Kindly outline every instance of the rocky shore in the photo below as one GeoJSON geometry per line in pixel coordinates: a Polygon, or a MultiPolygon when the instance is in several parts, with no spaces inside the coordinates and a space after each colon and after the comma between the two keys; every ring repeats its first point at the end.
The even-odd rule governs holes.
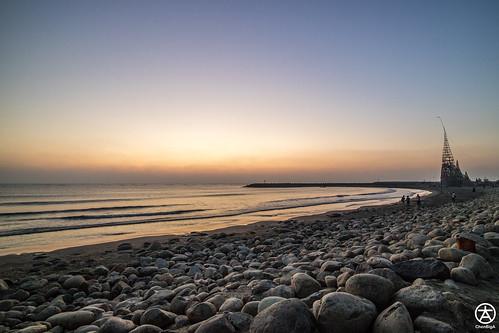
{"type": "MultiPolygon", "coordinates": [[[[50,253],[31,256],[28,264],[7,274],[10,265],[4,260],[0,282],[0,332],[150,333],[161,332],[222,333],[248,332],[252,333],[447,332],[476,332],[475,307],[482,303],[491,303],[499,312],[499,194],[491,191],[468,201],[408,208],[396,206],[367,210],[362,214],[334,213],[310,220],[294,220],[255,227],[244,233],[194,233],[180,237],[169,237],[141,244],[125,242],[92,258],[62,257],[50,253]],[[475,253],[457,249],[456,237],[471,239],[476,247],[475,253]]],[[[498,318],[489,325],[499,326],[498,318]]]]}

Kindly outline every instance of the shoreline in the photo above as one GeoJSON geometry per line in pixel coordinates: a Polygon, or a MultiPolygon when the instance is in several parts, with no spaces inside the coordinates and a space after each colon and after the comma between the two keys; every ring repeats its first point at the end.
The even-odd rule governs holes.
{"type": "MultiPolygon", "coordinates": [[[[33,259],[39,256],[51,256],[62,259],[74,256],[78,256],[83,259],[87,259],[114,251],[121,243],[130,243],[134,248],[141,247],[145,244],[155,242],[181,238],[185,238],[198,235],[211,235],[221,233],[230,234],[230,235],[258,233],[277,226],[283,223],[294,221],[307,223],[311,223],[325,219],[329,219],[333,222],[344,217],[353,218],[381,214],[393,208],[405,211],[405,207],[398,202],[394,203],[361,206],[357,208],[344,210],[335,210],[329,211],[319,214],[304,215],[285,220],[265,221],[257,221],[247,224],[229,226],[205,231],[195,231],[183,234],[170,234],[147,236],[128,238],[106,242],[62,248],[49,251],[38,251],[15,254],[0,255],[0,276],[7,277],[16,276],[21,272],[26,272],[33,259]]],[[[437,191],[431,186],[422,186],[418,188],[411,188],[414,190],[425,190],[431,193],[422,197],[423,206],[428,207],[442,204],[442,201],[450,201],[450,197],[444,200],[438,199],[446,194],[439,191],[437,191]]],[[[463,188],[455,190],[469,195],[469,189],[464,190],[463,188]]],[[[476,192],[473,197],[479,197],[483,192],[476,192]]],[[[465,201],[471,198],[467,196],[459,200],[465,201]]],[[[411,208],[416,209],[414,202],[411,208]]],[[[103,259],[103,262],[112,261],[103,259]]]]}

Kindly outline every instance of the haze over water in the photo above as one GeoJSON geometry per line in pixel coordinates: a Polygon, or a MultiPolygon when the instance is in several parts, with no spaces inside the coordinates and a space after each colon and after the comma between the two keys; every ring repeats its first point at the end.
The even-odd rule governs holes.
{"type": "Polygon", "coordinates": [[[333,210],[353,209],[361,206],[385,204],[399,200],[401,196],[410,193],[426,193],[426,191],[376,188],[307,188],[267,189],[245,188],[239,185],[0,185],[0,254],[53,250],[54,249],[150,235],[173,234],[207,230],[262,221],[283,220],[298,216],[325,212],[333,210]]]}

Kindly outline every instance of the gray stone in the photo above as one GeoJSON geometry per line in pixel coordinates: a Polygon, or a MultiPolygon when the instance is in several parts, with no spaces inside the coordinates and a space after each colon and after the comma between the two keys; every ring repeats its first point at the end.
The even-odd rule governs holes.
{"type": "Polygon", "coordinates": [[[84,277],[80,275],[76,275],[70,277],[64,281],[63,286],[65,289],[69,289],[73,288],[80,289],[86,284],[86,281],[84,277]]]}
{"type": "Polygon", "coordinates": [[[74,329],[79,327],[85,325],[91,324],[95,319],[95,315],[93,312],[82,310],[78,310],[80,311],[66,312],[56,314],[48,318],[47,321],[53,326],[61,326],[67,329],[74,329]]]}
{"type": "Polygon", "coordinates": [[[186,312],[186,314],[190,322],[195,323],[200,322],[209,318],[215,315],[217,311],[215,306],[211,303],[207,302],[203,302],[194,305],[189,308],[186,312]]]}
{"type": "Polygon", "coordinates": [[[242,309],[241,312],[248,314],[252,316],[255,316],[259,313],[258,312],[259,301],[250,301],[245,304],[242,309]]]}
{"type": "Polygon", "coordinates": [[[119,317],[110,317],[110,318],[106,320],[104,324],[100,327],[99,333],[127,333],[134,329],[136,325],[132,322],[133,321],[123,319],[119,317]]]}
{"type": "Polygon", "coordinates": [[[315,332],[316,328],[314,317],[306,305],[298,299],[288,299],[281,302],[279,302],[267,308],[256,316],[251,324],[250,333],[311,333],[315,332]]]}
{"type": "Polygon", "coordinates": [[[261,300],[258,305],[258,313],[262,312],[264,310],[274,304],[282,301],[286,300],[285,298],[277,296],[270,296],[261,300]]]}
{"type": "Polygon", "coordinates": [[[446,303],[445,299],[442,293],[426,285],[413,285],[408,287],[400,289],[394,296],[394,300],[399,301],[405,305],[411,314],[418,314],[424,311],[428,311],[430,312],[438,310],[446,303]]]}
{"type": "Polygon", "coordinates": [[[232,298],[229,298],[220,306],[219,311],[222,312],[226,311],[233,312],[237,312],[241,310],[244,305],[243,301],[241,299],[234,297],[230,297],[232,298]]]}
{"type": "Polygon", "coordinates": [[[464,267],[470,269],[475,275],[478,278],[488,279],[494,277],[494,272],[492,268],[488,262],[481,256],[477,254],[472,253],[467,255],[463,257],[459,265],[460,267],[464,267]]]}
{"type": "Polygon", "coordinates": [[[400,262],[393,265],[392,269],[399,275],[403,278],[408,281],[412,281],[418,278],[422,278],[429,279],[434,278],[443,280],[447,279],[450,275],[449,269],[445,264],[440,261],[433,258],[426,258],[428,259],[419,260],[417,259],[400,262]]]}
{"type": "Polygon", "coordinates": [[[297,297],[304,298],[321,289],[320,283],[316,280],[308,275],[304,273],[297,273],[292,276],[291,282],[291,286],[294,290],[297,297]]]}
{"type": "Polygon", "coordinates": [[[376,305],[378,309],[384,309],[389,302],[394,292],[395,292],[393,284],[387,279],[377,275],[364,273],[362,274],[357,274],[348,279],[345,288],[347,292],[367,299],[371,301],[376,305]]]}
{"type": "Polygon", "coordinates": [[[164,330],[156,326],[147,324],[145,325],[141,325],[129,332],[131,333],[160,333],[164,330]]]}
{"type": "Polygon", "coordinates": [[[140,319],[140,324],[143,325],[148,324],[156,326],[161,328],[166,329],[175,322],[176,315],[174,313],[168,312],[158,308],[148,308],[142,315],[140,319]]]}
{"type": "Polygon", "coordinates": [[[237,331],[228,319],[224,314],[220,314],[213,317],[201,323],[201,324],[195,331],[195,333],[234,333],[237,331]]]}
{"type": "Polygon", "coordinates": [[[463,283],[471,285],[476,285],[479,283],[478,282],[474,274],[470,269],[463,267],[456,267],[451,270],[451,277],[454,281],[463,283]]]}
{"type": "Polygon", "coordinates": [[[376,319],[373,326],[373,333],[396,333],[394,332],[412,333],[414,332],[413,325],[410,315],[406,307],[400,302],[396,302],[381,312],[376,319]]]}
{"type": "Polygon", "coordinates": [[[445,261],[458,262],[460,262],[462,258],[463,257],[468,254],[469,254],[469,252],[454,248],[443,248],[438,251],[438,258],[439,258],[445,261]]]}
{"type": "Polygon", "coordinates": [[[455,332],[454,328],[450,325],[446,323],[433,318],[421,315],[416,318],[414,322],[414,325],[417,330],[422,333],[453,333],[455,332]]]}
{"type": "Polygon", "coordinates": [[[348,333],[364,333],[368,331],[377,314],[376,307],[372,302],[364,298],[342,292],[334,292],[326,295],[320,301],[317,312],[317,320],[320,333],[333,333],[337,332],[348,333]]]}

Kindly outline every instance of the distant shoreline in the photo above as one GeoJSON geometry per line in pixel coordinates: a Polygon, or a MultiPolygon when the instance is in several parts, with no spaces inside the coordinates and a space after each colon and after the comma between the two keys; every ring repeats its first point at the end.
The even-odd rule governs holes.
{"type": "Polygon", "coordinates": [[[440,182],[434,182],[402,181],[382,181],[380,182],[326,182],[322,183],[318,182],[275,182],[253,183],[243,186],[249,188],[281,188],[304,187],[386,187],[409,188],[425,189],[430,188],[440,188],[440,182]]]}

